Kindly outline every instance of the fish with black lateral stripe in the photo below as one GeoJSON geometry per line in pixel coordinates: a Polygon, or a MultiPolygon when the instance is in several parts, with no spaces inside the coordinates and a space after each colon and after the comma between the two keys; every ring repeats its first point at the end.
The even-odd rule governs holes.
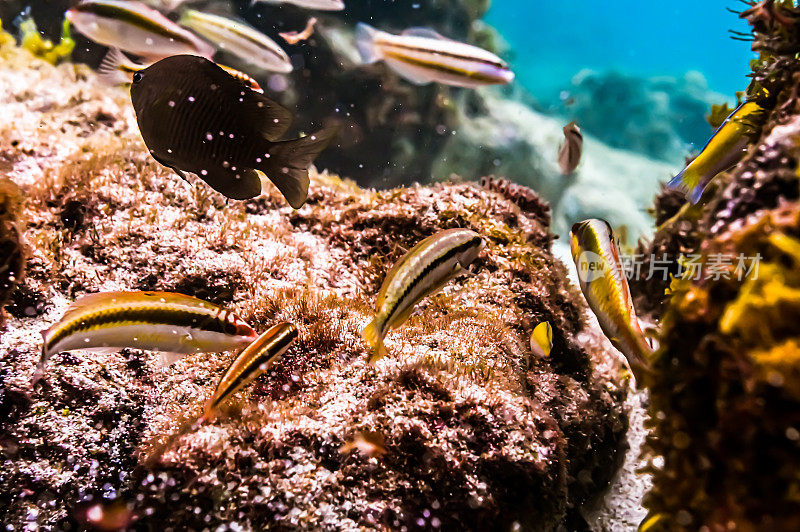
{"type": "Polygon", "coordinates": [[[377,297],[375,318],[364,328],[363,335],[371,348],[370,363],[378,360],[387,354],[382,340],[390,329],[399,327],[408,319],[416,304],[425,297],[437,292],[448,282],[461,273],[466,273],[470,265],[477,257],[484,245],[482,237],[473,231],[465,229],[451,229],[440,232],[425,239],[410,250],[397,262],[387,274],[377,297]]]}
{"type": "Polygon", "coordinates": [[[261,194],[262,186],[257,170],[263,172],[277,187],[293,208],[301,207],[307,198],[309,181],[308,168],[319,153],[330,143],[338,128],[331,126],[299,139],[278,141],[291,124],[292,113],[263,95],[249,89],[214,63],[204,58],[190,55],[180,55],[166,58],[133,75],[131,95],[141,134],[152,156],[160,163],[172,169],[185,179],[184,172],[191,172],[228,198],[240,200],[252,198],[261,194]]]}

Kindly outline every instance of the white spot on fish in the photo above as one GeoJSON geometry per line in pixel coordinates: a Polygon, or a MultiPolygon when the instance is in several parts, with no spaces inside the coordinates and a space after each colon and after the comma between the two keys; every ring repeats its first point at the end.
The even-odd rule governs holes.
{"type": "Polygon", "coordinates": [[[169,107],[171,107],[171,108],[175,106],[175,102],[171,100],[171,101],[168,102],[169,107]]]}
{"type": "Polygon", "coordinates": [[[222,166],[227,169],[230,165],[231,164],[227,161],[223,161],[222,166]]]}
{"type": "Polygon", "coordinates": [[[189,102],[194,102],[195,100],[196,99],[192,96],[191,96],[187,98],[189,102]]]}
{"type": "Polygon", "coordinates": [[[203,169],[201,171],[201,175],[205,176],[206,175],[208,174],[207,170],[203,169]]]}
{"type": "Polygon", "coordinates": [[[256,157],[256,162],[259,163],[263,162],[262,161],[262,158],[258,157],[257,159],[256,157]]]}
{"type": "Polygon", "coordinates": [[[230,139],[233,139],[234,138],[234,134],[232,133],[231,133],[228,135],[230,139]]]}
{"type": "Polygon", "coordinates": [[[210,132],[206,134],[206,139],[210,141],[213,140],[213,136],[210,132]]]}

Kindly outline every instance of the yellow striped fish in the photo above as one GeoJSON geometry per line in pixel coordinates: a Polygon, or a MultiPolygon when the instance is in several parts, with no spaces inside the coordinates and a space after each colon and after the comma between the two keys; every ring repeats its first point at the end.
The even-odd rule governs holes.
{"type": "Polygon", "coordinates": [[[618,248],[614,241],[612,227],[604,220],[590,219],[573,225],[570,235],[571,253],[577,269],[580,287],[589,306],[596,316],[602,330],[614,346],[626,357],[633,372],[638,377],[641,371],[647,371],[649,358],[652,352],[635,312],[627,280],[623,271],[618,248]]]}
{"type": "Polygon", "coordinates": [[[298,335],[298,330],[293,324],[285,322],[274,326],[260,336],[237,356],[222,376],[211,398],[207,401],[202,421],[208,421],[212,419],[222,403],[234,394],[246,386],[278,361],[298,335]]]}
{"type": "Polygon", "coordinates": [[[421,299],[438,291],[449,281],[459,274],[466,272],[470,264],[476,259],[484,244],[481,236],[471,230],[461,229],[450,229],[438,233],[423,240],[403,256],[387,274],[377,297],[375,318],[364,328],[363,335],[373,350],[369,362],[374,362],[387,354],[382,340],[390,329],[399,327],[407,320],[416,305],[421,299]]]}
{"type": "Polygon", "coordinates": [[[738,163],[744,154],[749,141],[766,116],[765,109],[755,102],[750,101],[742,104],[725,120],[710,139],[699,155],[668,183],[670,187],[686,191],[688,199],[693,203],[698,203],[704,189],[715,176],[738,163]]]}
{"type": "Polygon", "coordinates": [[[115,47],[137,55],[156,59],[178,54],[187,54],[198,55],[208,58],[212,57],[215,51],[214,47],[153,9],[139,2],[120,0],[85,0],[66,11],[66,18],[79,32],[95,42],[111,47],[115,47]]]}
{"type": "MultiPolygon", "coordinates": [[[[104,79],[111,84],[117,85],[122,84],[132,84],[134,74],[143,70],[150,65],[144,65],[134,62],[122,53],[122,51],[116,48],[111,48],[103,59],[98,69],[98,74],[104,79]]],[[[216,64],[247,87],[259,93],[263,93],[263,90],[256,80],[245,73],[234,68],[223,65],[216,64]]]]}
{"type": "Polygon", "coordinates": [[[219,48],[235,55],[242,59],[267,70],[283,73],[290,73],[293,69],[290,59],[283,49],[274,41],[259,31],[242,22],[190,9],[185,12],[181,19],[181,23],[189,27],[216,44],[219,48]]]}
{"type": "Polygon", "coordinates": [[[163,352],[162,362],[170,364],[185,354],[226,351],[251,343],[256,337],[256,331],[230,311],[208,302],[182,294],[166,292],[105,292],[83,296],[74,302],[59,321],[43,332],[43,348],[35,381],[42,375],[48,360],[56,353],[75,350],[115,351],[124,348],[133,348],[163,352]]]}
{"type": "Polygon", "coordinates": [[[363,61],[367,64],[382,60],[400,75],[415,84],[424,84],[435,82],[455,86],[473,88],[487,85],[511,83],[515,76],[506,63],[494,54],[480,48],[448,39],[432,30],[421,28],[412,28],[405,31],[400,35],[395,35],[375,29],[365,23],[359,23],[356,30],[357,45],[363,61]]]}
{"type": "Polygon", "coordinates": [[[531,335],[530,344],[532,352],[538,356],[543,358],[549,356],[552,349],[553,341],[553,335],[552,326],[547,322],[542,322],[535,327],[531,335]]]}

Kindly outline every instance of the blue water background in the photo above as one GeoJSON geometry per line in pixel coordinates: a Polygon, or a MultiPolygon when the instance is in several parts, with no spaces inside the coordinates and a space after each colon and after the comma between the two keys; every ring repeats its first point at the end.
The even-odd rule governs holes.
{"type": "Polygon", "coordinates": [[[602,71],[614,70],[628,74],[644,76],[680,76],[691,70],[699,71],[706,77],[710,89],[732,98],[736,91],[743,91],[747,85],[748,62],[753,56],[749,43],[731,40],[729,30],[748,31],[749,26],[726,8],[741,10],[745,4],[731,0],[676,0],[661,2],[650,0],[608,0],[600,2],[585,0],[494,0],[485,20],[499,30],[511,47],[513,65],[520,81],[533,96],[543,102],[553,101],[561,90],[569,87],[571,78],[584,68],[602,71]]]}

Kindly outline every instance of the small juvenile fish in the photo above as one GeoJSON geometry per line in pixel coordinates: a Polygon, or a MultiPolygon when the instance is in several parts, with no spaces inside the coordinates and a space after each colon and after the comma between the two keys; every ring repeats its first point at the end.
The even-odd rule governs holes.
{"type": "Polygon", "coordinates": [[[361,454],[368,457],[379,457],[383,455],[387,452],[385,446],[385,438],[382,433],[374,431],[362,431],[356,433],[351,440],[342,445],[338,451],[342,454],[348,454],[354,451],[358,451],[361,454]]]}
{"type": "Polygon", "coordinates": [[[302,31],[298,32],[296,31],[278,33],[287,43],[293,45],[308,39],[314,32],[314,27],[317,22],[316,18],[313,17],[309,18],[305,27],[302,31]]]}
{"type": "Polygon", "coordinates": [[[65,16],[79,32],[97,43],[118,48],[137,55],[155,59],[177,54],[192,54],[208,57],[213,56],[215,50],[212,46],[153,9],[139,2],[122,0],[85,0],[67,11],[65,16]]]}
{"type": "Polygon", "coordinates": [[[755,102],[745,102],[738,107],[723,123],[712,136],[699,155],[678,174],[670,180],[669,187],[684,190],[692,203],[696,203],[700,200],[702,193],[710,181],[717,175],[738,163],[746,151],[748,143],[756,128],[760,127],[766,115],[765,109],[755,102]]]}
{"type": "Polygon", "coordinates": [[[425,297],[435,293],[456,276],[467,271],[470,264],[476,259],[484,244],[481,236],[471,230],[461,229],[451,229],[442,231],[423,240],[403,256],[388,272],[377,297],[375,318],[364,328],[363,335],[371,347],[370,362],[374,362],[387,354],[382,340],[390,329],[399,327],[407,320],[417,303],[425,297]]]}
{"type": "Polygon", "coordinates": [[[211,420],[222,403],[271,367],[281,357],[298,335],[298,330],[293,324],[284,322],[273,327],[260,336],[237,356],[222,376],[211,398],[206,402],[204,415],[202,419],[206,421],[211,420]]]}
{"type": "Polygon", "coordinates": [[[285,3],[292,4],[302,8],[315,10],[328,11],[342,11],[345,7],[343,0],[254,0],[254,3],[280,4],[285,3]]]}
{"type": "Polygon", "coordinates": [[[448,39],[432,30],[423,28],[414,28],[404,31],[400,36],[381,31],[363,23],[358,23],[356,31],[356,39],[358,48],[364,63],[373,63],[382,59],[394,70],[412,83],[423,84],[434,82],[455,86],[473,88],[487,85],[511,83],[515,76],[506,63],[494,54],[480,48],[448,39]]]}
{"type": "Polygon", "coordinates": [[[214,43],[222,50],[227,51],[254,65],[267,70],[283,73],[291,72],[293,68],[289,57],[277,43],[261,32],[244,23],[222,17],[190,9],[185,11],[181,18],[181,23],[194,30],[214,43]]]}
{"type": "Polygon", "coordinates": [[[170,364],[186,354],[205,352],[222,352],[251,343],[256,337],[256,331],[230,311],[208,302],[182,294],[166,292],[106,292],[83,296],[74,302],[59,321],[43,332],[42,353],[35,380],[42,376],[48,360],[56,353],[75,350],[115,351],[126,348],[160,351],[165,354],[161,361],[170,364]]]}
{"type": "Polygon", "coordinates": [[[579,165],[582,153],[583,141],[583,137],[579,126],[574,122],[570,122],[568,125],[564,126],[563,131],[565,139],[564,143],[560,147],[558,153],[558,162],[562,175],[568,175],[573,173],[579,165]]]}
{"type": "Polygon", "coordinates": [[[531,335],[530,344],[532,352],[541,358],[548,357],[551,351],[553,343],[553,336],[552,327],[549,322],[542,322],[535,327],[531,335]]]}
{"type": "Polygon", "coordinates": [[[648,360],[652,352],[651,348],[637,318],[626,278],[623,271],[618,248],[614,240],[612,229],[608,222],[596,218],[573,224],[570,236],[571,253],[577,269],[580,287],[589,306],[596,316],[602,330],[611,342],[627,359],[631,369],[637,377],[644,371],[648,370],[648,360]]]}
{"type": "MultiPolygon", "coordinates": [[[[104,79],[112,85],[131,84],[135,73],[145,69],[148,65],[138,64],[130,59],[120,50],[116,48],[111,48],[104,57],[98,69],[99,76],[104,79]]],[[[252,90],[259,93],[263,93],[263,90],[256,80],[245,73],[234,68],[223,65],[217,63],[218,66],[252,90]]]]}
{"type": "Polygon", "coordinates": [[[262,193],[262,184],[256,169],[262,171],[277,187],[292,207],[299,208],[306,200],[309,182],[308,169],[314,158],[329,144],[338,128],[329,127],[310,135],[292,140],[276,141],[287,129],[292,119],[290,112],[272,100],[245,87],[213,62],[197,56],[181,55],[166,58],[134,74],[131,95],[141,134],[153,157],[185,179],[184,171],[194,173],[214,189],[231,199],[249,199],[262,193]]]}

